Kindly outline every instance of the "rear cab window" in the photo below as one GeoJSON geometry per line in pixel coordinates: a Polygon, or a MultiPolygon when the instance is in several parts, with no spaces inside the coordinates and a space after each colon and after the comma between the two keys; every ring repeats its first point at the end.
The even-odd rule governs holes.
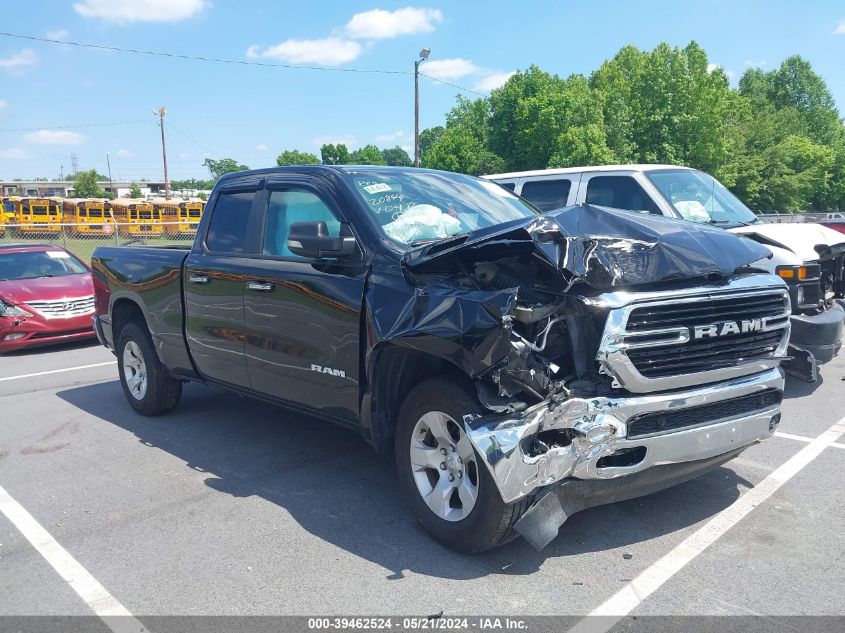
{"type": "Polygon", "coordinates": [[[542,211],[548,211],[566,206],[571,188],[572,184],[569,179],[544,179],[525,182],[522,187],[521,196],[542,211]]]}
{"type": "Polygon", "coordinates": [[[256,195],[256,191],[235,191],[222,191],[218,196],[210,217],[205,243],[206,247],[211,251],[221,253],[241,254],[246,252],[249,241],[248,227],[253,203],[256,195]]]}

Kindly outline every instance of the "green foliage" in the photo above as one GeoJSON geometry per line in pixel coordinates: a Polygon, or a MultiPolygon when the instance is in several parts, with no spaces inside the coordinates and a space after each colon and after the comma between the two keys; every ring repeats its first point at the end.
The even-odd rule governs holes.
{"type": "Polygon", "coordinates": [[[320,164],[320,158],[311,153],[297,150],[284,150],[277,158],[275,163],[279,166],[288,166],[314,164],[320,164]]]}
{"type": "Polygon", "coordinates": [[[339,143],[337,144],[325,144],[320,147],[322,163],[328,165],[340,165],[349,163],[349,151],[345,144],[339,143]]]}
{"type": "Polygon", "coordinates": [[[133,182],[129,186],[130,198],[141,198],[143,194],[140,187],[137,183],[133,182]]]}
{"type": "Polygon", "coordinates": [[[205,201],[208,199],[208,195],[202,191],[200,191],[197,196],[200,200],[205,201]]]}
{"type": "Polygon", "coordinates": [[[392,148],[386,148],[381,151],[382,156],[386,164],[392,166],[399,166],[408,167],[413,165],[413,161],[407,152],[398,145],[392,148]]]}
{"type": "Polygon", "coordinates": [[[232,158],[224,158],[219,160],[215,160],[207,157],[202,164],[208,168],[214,182],[215,182],[225,174],[249,169],[248,166],[240,164],[232,158]]]}
{"type": "Polygon", "coordinates": [[[105,191],[99,187],[98,180],[106,180],[94,169],[78,172],[74,177],[74,191],[76,197],[85,198],[105,198],[105,191]]]}
{"type": "Polygon", "coordinates": [[[185,190],[208,190],[213,189],[215,182],[214,180],[203,180],[192,178],[188,179],[182,180],[175,180],[171,181],[171,188],[176,191],[185,190]]]}
{"type": "Polygon", "coordinates": [[[424,130],[420,136],[422,166],[474,174],[612,163],[662,163],[686,165],[712,173],[752,208],[785,210],[845,208],[845,128],[827,85],[800,56],[789,57],[776,70],[747,69],[734,90],[725,71],[709,64],[706,52],[694,41],[682,49],[662,43],[649,52],[627,45],[587,77],[577,74],[564,79],[533,66],[516,74],[488,97],[472,101],[459,96],[444,125],[424,130]]]}
{"type": "Polygon", "coordinates": [[[350,154],[348,164],[367,165],[385,165],[387,164],[380,150],[374,145],[367,145],[354,151],[350,154]]]}

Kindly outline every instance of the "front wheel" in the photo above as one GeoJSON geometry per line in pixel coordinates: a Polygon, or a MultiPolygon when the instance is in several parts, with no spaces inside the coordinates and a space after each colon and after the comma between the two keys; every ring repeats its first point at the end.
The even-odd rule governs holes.
{"type": "Polygon", "coordinates": [[[396,464],[400,482],[418,520],[434,538],[450,548],[463,553],[477,553],[510,542],[519,536],[512,527],[530,505],[529,497],[507,505],[503,500],[493,479],[464,431],[462,420],[464,415],[483,411],[475,397],[452,382],[436,379],[421,383],[408,394],[401,408],[396,429],[395,448],[396,464]]]}
{"type": "Polygon", "coordinates": [[[133,321],[121,329],[116,348],[120,381],[127,400],[132,408],[143,415],[150,416],[160,415],[171,410],[178,404],[182,389],[182,382],[171,377],[159,360],[154,348],[149,331],[133,321]]]}

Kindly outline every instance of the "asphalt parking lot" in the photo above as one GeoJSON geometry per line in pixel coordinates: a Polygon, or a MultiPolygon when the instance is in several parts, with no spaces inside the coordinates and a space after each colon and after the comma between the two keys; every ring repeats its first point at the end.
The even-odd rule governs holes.
{"type": "Polygon", "coordinates": [[[573,517],[550,546],[539,553],[521,541],[474,558],[455,554],[427,538],[399,497],[390,464],[378,458],[357,435],[325,423],[201,385],[187,385],[179,408],[169,416],[149,419],[133,413],[123,399],[112,354],[93,343],[0,356],[0,572],[0,615],[92,615],[79,583],[134,615],[213,614],[237,615],[314,614],[546,614],[631,613],[635,615],[845,615],[845,494],[843,488],[845,461],[845,361],[842,356],[822,369],[822,381],[812,386],[789,380],[778,435],[701,478],[645,498],[586,511],[573,517]],[[40,541],[20,530],[28,513],[43,530],[40,541]],[[57,570],[54,541],[70,555],[57,570]]]}

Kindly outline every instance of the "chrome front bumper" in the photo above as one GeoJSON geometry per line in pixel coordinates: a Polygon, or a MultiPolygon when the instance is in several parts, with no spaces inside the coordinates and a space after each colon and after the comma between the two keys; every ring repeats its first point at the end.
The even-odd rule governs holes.
{"type": "Polygon", "coordinates": [[[620,398],[599,397],[586,399],[574,398],[557,403],[547,400],[517,414],[503,415],[470,415],[463,417],[466,432],[493,477],[505,502],[515,501],[537,489],[568,478],[585,480],[618,478],[645,470],[654,466],[702,460],[733,451],[771,436],[779,418],[779,404],[743,416],[715,419],[704,424],[648,437],[628,439],[628,422],[636,416],[651,412],[673,412],[687,408],[716,403],[773,389],[783,392],[784,381],[781,369],[775,368],[750,376],[746,376],[699,388],[647,396],[620,398]],[[569,445],[551,448],[545,453],[534,455],[524,452],[531,438],[541,431],[571,429],[575,437],[569,445]],[[645,447],[645,456],[637,463],[627,466],[600,466],[598,461],[619,451],[638,447],[645,447]]]}

